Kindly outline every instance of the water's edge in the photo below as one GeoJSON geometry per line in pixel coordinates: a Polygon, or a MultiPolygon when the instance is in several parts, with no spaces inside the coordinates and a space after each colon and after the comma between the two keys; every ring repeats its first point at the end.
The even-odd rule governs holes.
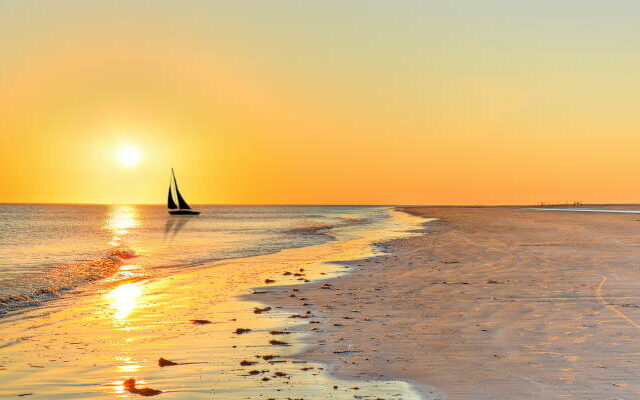
{"type": "MultiPolygon", "coordinates": [[[[345,267],[345,270],[323,279],[315,279],[310,282],[293,286],[289,285],[264,287],[264,286],[255,287],[254,290],[259,291],[266,289],[275,289],[286,290],[296,286],[302,289],[325,282],[339,283],[341,279],[348,276],[354,268],[366,269],[366,266],[356,267],[354,263],[365,260],[370,261],[381,258],[387,255],[394,255],[385,244],[393,241],[400,240],[415,236],[424,236],[428,231],[427,224],[438,219],[413,215],[403,210],[394,207],[387,209],[387,212],[405,215],[414,220],[414,224],[405,226],[401,231],[405,234],[398,237],[390,237],[379,240],[373,240],[365,244],[371,251],[371,255],[362,258],[352,259],[335,259],[323,262],[326,264],[333,264],[345,267]]],[[[378,383],[393,381],[405,384],[407,388],[406,398],[416,398],[422,400],[447,400],[445,396],[436,389],[422,383],[401,377],[393,376],[384,376],[389,379],[357,379],[361,382],[378,383]]],[[[340,373],[336,363],[327,360],[322,362],[325,366],[325,373],[340,380],[353,381],[354,377],[340,373]]],[[[286,305],[280,304],[272,299],[266,301],[257,294],[240,295],[238,299],[258,302],[267,306],[286,308],[286,305]]],[[[308,333],[302,333],[299,349],[289,357],[305,361],[305,351],[314,345],[306,339],[308,333]]],[[[297,325],[290,330],[300,332],[304,325],[297,325]]]]}

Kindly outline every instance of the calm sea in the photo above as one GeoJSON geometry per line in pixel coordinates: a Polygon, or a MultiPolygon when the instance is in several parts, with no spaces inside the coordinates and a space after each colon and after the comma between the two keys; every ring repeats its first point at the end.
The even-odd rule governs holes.
{"type": "Polygon", "coordinates": [[[202,206],[197,208],[203,213],[196,217],[168,215],[165,208],[160,206],[44,205],[0,205],[0,315],[23,307],[34,306],[65,293],[81,293],[89,282],[113,276],[122,264],[145,263],[145,273],[155,276],[170,274],[174,271],[189,268],[196,268],[218,260],[247,257],[276,252],[285,248],[302,247],[333,240],[336,235],[344,236],[386,221],[390,217],[383,207],[325,206],[202,206]]]}

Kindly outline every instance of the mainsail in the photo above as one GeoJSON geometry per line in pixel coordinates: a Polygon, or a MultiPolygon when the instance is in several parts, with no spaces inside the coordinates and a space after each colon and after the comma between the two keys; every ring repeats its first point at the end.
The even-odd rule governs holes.
{"type": "Polygon", "coordinates": [[[167,205],[169,209],[177,209],[178,207],[175,202],[173,198],[172,193],[171,184],[170,184],[168,192],[168,200],[167,205]]]}
{"type": "MultiPolygon", "coordinates": [[[[177,183],[173,170],[172,168],[172,173],[173,177],[177,200],[178,200],[178,204],[180,209],[191,209],[191,208],[181,195],[179,191],[177,183]]],[[[173,203],[174,207],[175,209],[175,203],[173,203]]],[[[171,195],[169,195],[170,197],[171,199],[171,195]]],[[[168,207],[171,208],[171,206],[168,207]]]]}

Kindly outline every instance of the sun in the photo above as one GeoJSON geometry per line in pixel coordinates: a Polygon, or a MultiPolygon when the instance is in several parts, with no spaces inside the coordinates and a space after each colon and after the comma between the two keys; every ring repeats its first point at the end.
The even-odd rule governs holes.
{"type": "Polygon", "coordinates": [[[137,165],[140,161],[140,154],[137,148],[130,146],[124,146],[118,150],[117,155],[117,159],[121,165],[127,167],[131,167],[137,165]]]}

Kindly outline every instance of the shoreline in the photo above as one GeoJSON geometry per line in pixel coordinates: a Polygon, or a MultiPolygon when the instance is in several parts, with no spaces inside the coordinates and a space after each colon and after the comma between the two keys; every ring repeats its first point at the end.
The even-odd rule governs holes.
{"type": "MultiPolygon", "coordinates": [[[[313,279],[311,282],[272,286],[259,286],[254,288],[258,293],[240,295],[239,299],[258,302],[265,305],[287,310],[297,314],[302,314],[313,308],[314,320],[320,320],[322,324],[313,327],[322,326],[325,330],[320,330],[316,336],[309,335],[308,326],[304,324],[293,325],[289,330],[303,335],[300,339],[301,344],[298,350],[289,357],[304,362],[318,363],[324,366],[325,372],[329,375],[342,380],[375,383],[382,383],[398,381],[407,384],[420,400],[445,400],[444,396],[427,384],[396,375],[370,374],[348,374],[341,370],[337,360],[343,358],[332,352],[326,357],[318,357],[313,353],[313,349],[327,344],[328,340],[322,338],[328,335],[326,330],[341,330],[342,326],[333,328],[327,325],[336,324],[345,325],[345,316],[330,315],[325,306],[318,308],[316,304],[302,307],[298,300],[306,299],[310,292],[330,292],[336,290],[333,286],[346,279],[356,271],[366,269],[365,262],[379,263],[382,258],[394,255],[388,252],[388,245],[396,241],[403,241],[410,237],[421,236],[432,230],[426,225],[432,223],[432,219],[426,216],[412,222],[413,227],[407,227],[395,235],[383,234],[377,239],[367,239],[363,247],[364,252],[362,257],[344,259],[337,254],[334,258],[316,262],[322,267],[333,265],[346,268],[342,270],[338,269],[330,273],[324,270],[330,276],[313,279]],[[332,288],[322,287],[329,284],[332,288]]],[[[356,353],[361,350],[351,349],[348,344],[346,350],[344,346],[335,347],[338,354],[356,353]]],[[[400,211],[395,207],[389,209],[394,213],[414,218],[410,213],[400,211]]],[[[366,310],[361,310],[357,315],[366,315],[366,310]]],[[[366,324],[370,321],[368,316],[366,321],[354,321],[366,324]]],[[[357,318],[348,316],[351,322],[357,318]]],[[[340,315],[350,314],[345,312],[340,315]]]]}
{"type": "MultiPolygon", "coordinates": [[[[395,242],[401,242],[416,236],[420,237],[441,230],[444,226],[432,227],[437,219],[424,216],[416,216],[400,207],[392,207],[392,212],[420,218],[414,227],[404,231],[408,237],[392,237],[371,241],[367,245],[371,247],[371,254],[365,257],[350,259],[338,259],[321,262],[325,264],[333,264],[347,268],[343,271],[338,271],[329,277],[317,279],[308,283],[274,286],[262,286],[254,288],[259,291],[271,289],[268,293],[251,294],[241,295],[240,298],[300,313],[304,312],[309,307],[301,307],[296,298],[309,296],[312,292],[320,294],[334,290],[334,288],[328,289],[322,287],[324,283],[334,286],[340,285],[354,273],[362,273],[373,264],[380,264],[388,257],[394,257],[391,248],[395,242]],[[292,298],[293,292],[298,297],[292,298]]],[[[335,342],[335,334],[343,327],[328,328],[332,332],[321,331],[317,336],[313,337],[306,334],[306,328],[304,324],[291,327],[291,332],[303,333],[302,345],[299,351],[290,356],[294,359],[316,363],[324,364],[326,373],[340,379],[370,382],[400,381],[408,384],[414,392],[420,396],[420,400],[446,400],[445,396],[427,383],[410,379],[404,376],[376,373],[375,368],[366,372],[359,371],[354,373],[343,370],[339,363],[342,356],[336,357],[333,346],[330,351],[320,355],[314,350],[328,344],[330,340],[321,338],[327,336],[335,342]]],[[[344,312],[339,315],[323,309],[323,315],[317,319],[321,319],[324,324],[344,324],[344,312]]],[[[335,351],[343,351],[344,346],[336,346],[335,351]]],[[[355,353],[361,350],[355,350],[339,354],[355,353]]],[[[317,306],[314,313],[318,312],[317,306]]]]}

